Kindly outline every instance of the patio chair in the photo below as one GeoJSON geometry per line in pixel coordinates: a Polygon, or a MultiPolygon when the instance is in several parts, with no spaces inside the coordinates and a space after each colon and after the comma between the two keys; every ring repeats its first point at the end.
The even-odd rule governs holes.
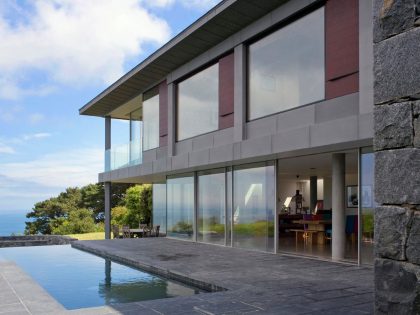
{"type": "Polygon", "coordinates": [[[154,237],[159,237],[160,227],[160,225],[156,225],[152,228],[151,232],[151,236],[154,237]]]}
{"type": "Polygon", "coordinates": [[[130,227],[125,225],[125,226],[122,227],[123,234],[123,238],[131,238],[131,236],[130,227]]]}
{"type": "Polygon", "coordinates": [[[118,225],[112,225],[113,238],[116,239],[122,238],[124,236],[120,235],[120,230],[118,225]]]}
{"type": "Polygon", "coordinates": [[[147,224],[144,224],[143,231],[143,237],[148,237],[152,236],[152,228],[151,230],[147,224]]]}

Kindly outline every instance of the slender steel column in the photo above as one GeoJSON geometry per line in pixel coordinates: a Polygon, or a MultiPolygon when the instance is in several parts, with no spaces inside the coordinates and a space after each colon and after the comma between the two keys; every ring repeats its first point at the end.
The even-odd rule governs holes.
{"type": "Polygon", "coordinates": [[[345,196],[344,192],[345,188],[345,154],[341,153],[336,153],[332,155],[332,260],[340,260],[344,259],[345,251],[345,196]]]}

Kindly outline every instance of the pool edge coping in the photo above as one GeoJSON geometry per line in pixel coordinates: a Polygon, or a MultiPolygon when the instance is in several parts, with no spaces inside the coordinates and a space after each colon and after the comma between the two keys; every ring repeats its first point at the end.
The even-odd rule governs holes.
{"type": "Polygon", "coordinates": [[[206,291],[210,293],[218,292],[229,291],[229,289],[218,285],[193,278],[184,274],[159,267],[153,266],[137,260],[127,258],[114,254],[97,249],[83,244],[84,241],[75,241],[71,243],[71,247],[96,255],[103,258],[112,260],[112,261],[126,265],[133,268],[139,269],[142,271],[149,272],[156,275],[188,285],[206,291]]]}

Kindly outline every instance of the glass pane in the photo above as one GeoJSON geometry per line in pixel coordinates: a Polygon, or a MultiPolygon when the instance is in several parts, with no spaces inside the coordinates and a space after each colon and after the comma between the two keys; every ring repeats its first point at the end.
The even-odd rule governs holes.
{"type": "Polygon", "coordinates": [[[274,249],[274,225],[275,183],[274,179],[275,173],[273,165],[260,167],[241,169],[234,169],[233,179],[234,181],[234,202],[233,225],[233,242],[235,247],[255,249],[272,252],[274,249]]]}
{"type": "Polygon", "coordinates": [[[144,130],[143,141],[143,150],[147,150],[159,147],[159,95],[157,94],[143,101],[143,126],[144,130]]]}
{"type": "Polygon", "coordinates": [[[183,81],[178,84],[177,124],[177,140],[181,140],[219,129],[218,128],[218,63],[212,66],[183,81]]]}
{"type": "Polygon", "coordinates": [[[141,109],[136,110],[130,113],[130,139],[131,137],[130,146],[130,164],[134,165],[141,163],[142,152],[141,147],[142,142],[141,135],[142,124],[141,117],[141,109]]]}
{"type": "Polygon", "coordinates": [[[373,264],[374,232],[374,210],[377,205],[374,194],[374,168],[375,166],[374,153],[366,153],[361,155],[361,227],[361,240],[360,244],[361,262],[368,264],[373,264]]]}
{"type": "Polygon", "coordinates": [[[192,239],[193,235],[194,213],[194,179],[193,175],[188,177],[173,178],[167,179],[167,235],[173,237],[188,239],[192,239]]]}
{"type": "Polygon", "coordinates": [[[250,120],[286,110],[295,107],[324,99],[325,79],[324,60],[325,56],[324,47],[324,9],[321,8],[306,16],[265,37],[257,42],[249,46],[249,101],[248,116],[250,120]]]}
{"type": "Polygon", "coordinates": [[[166,184],[153,184],[153,226],[160,225],[160,234],[165,236],[166,232],[166,184]]]}
{"type": "Polygon", "coordinates": [[[223,172],[209,174],[199,173],[198,182],[199,193],[198,198],[198,231],[197,240],[201,242],[224,245],[225,243],[225,173],[223,172]]]}
{"type": "Polygon", "coordinates": [[[232,170],[230,167],[227,169],[226,176],[226,186],[227,184],[226,195],[227,200],[226,204],[227,208],[226,214],[227,216],[226,227],[226,244],[227,246],[231,246],[232,238],[232,227],[231,229],[232,221],[232,174],[232,170]]]}

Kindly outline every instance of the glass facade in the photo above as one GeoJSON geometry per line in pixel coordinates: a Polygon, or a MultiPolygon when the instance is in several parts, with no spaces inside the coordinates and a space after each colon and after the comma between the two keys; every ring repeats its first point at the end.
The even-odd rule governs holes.
{"type": "Polygon", "coordinates": [[[142,137],[142,129],[141,112],[141,108],[130,113],[130,164],[137,164],[141,163],[142,150],[141,145],[142,147],[141,135],[142,137]]]}
{"type": "Polygon", "coordinates": [[[362,149],[360,171],[361,178],[360,179],[361,185],[360,196],[361,194],[360,202],[361,220],[360,222],[361,226],[360,255],[360,261],[364,264],[373,264],[374,256],[373,258],[374,236],[374,210],[377,205],[374,194],[374,175],[375,161],[372,149],[362,149]]]}
{"type": "Polygon", "coordinates": [[[153,217],[152,221],[154,226],[159,225],[160,227],[160,235],[165,235],[166,233],[166,184],[153,184],[153,217]]]}
{"type": "Polygon", "coordinates": [[[223,168],[222,170],[209,172],[198,172],[198,205],[197,228],[198,231],[197,240],[201,242],[224,245],[225,243],[225,173],[223,168]]]}
{"type": "Polygon", "coordinates": [[[233,238],[233,246],[272,252],[274,251],[274,229],[275,197],[275,169],[274,164],[261,165],[261,166],[234,168],[233,175],[233,238]]]}
{"type": "Polygon", "coordinates": [[[324,16],[324,9],[321,8],[292,23],[254,43],[249,46],[249,67],[248,72],[249,76],[248,89],[248,119],[251,120],[324,99],[325,95],[325,79],[324,16]]]}
{"type": "Polygon", "coordinates": [[[192,174],[191,176],[170,178],[167,179],[167,236],[193,240],[194,212],[194,177],[192,174]]]}
{"type": "Polygon", "coordinates": [[[156,88],[144,94],[143,99],[143,150],[148,150],[159,147],[159,98],[158,89],[156,88]]]}
{"type": "Polygon", "coordinates": [[[218,64],[215,64],[183,81],[178,84],[177,114],[177,139],[178,141],[216,130],[218,129],[218,101],[219,93],[218,89],[219,79],[218,81],[219,71],[218,64]]]}

